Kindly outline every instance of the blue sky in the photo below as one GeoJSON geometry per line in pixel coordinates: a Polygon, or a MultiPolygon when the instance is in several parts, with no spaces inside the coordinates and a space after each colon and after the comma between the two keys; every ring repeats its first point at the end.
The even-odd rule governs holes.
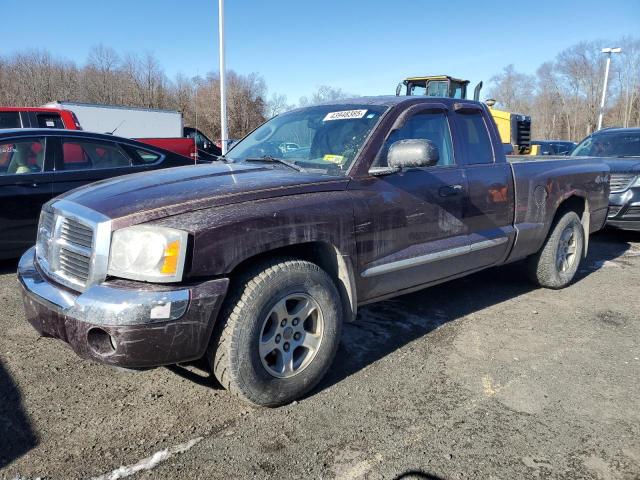
{"type": "MultiPolygon", "coordinates": [[[[291,104],[324,83],[358,94],[392,94],[398,81],[409,75],[446,73],[476,81],[487,79],[512,62],[518,70],[533,73],[540,63],[553,59],[559,51],[581,40],[616,38],[626,35],[640,36],[640,0],[577,1],[567,0],[518,2],[502,0],[472,2],[439,0],[406,2],[377,0],[226,0],[227,67],[241,73],[258,72],[264,77],[270,92],[285,93],[291,104]],[[529,7],[518,12],[518,4],[529,7]]],[[[113,47],[120,53],[152,51],[172,78],[179,71],[189,76],[217,70],[217,0],[172,1],[168,0],[57,0],[0,0],[2,16],[0,56],[25,48],[46,48],[55,55],[84,63],[90,46],[101,43],[113,47]]]]}

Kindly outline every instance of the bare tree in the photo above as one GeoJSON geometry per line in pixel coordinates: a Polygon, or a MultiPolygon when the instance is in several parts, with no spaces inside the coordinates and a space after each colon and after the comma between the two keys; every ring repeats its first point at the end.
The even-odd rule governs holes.
{"type": "Polygon", "coordinates": [[[619,103],[619,115],[616,119],[621,126],[628,127],[639,122],[640,98],[640,39],[634,39],[629,37],[625,37],[617,44],[622,46],[622,51],[616,59],[619,66],[616,70],[617,72],[619,103]],[[633,118],[635,112],[635,120],[633,118]]]}
{"type": "Polygon", "coordinates": [[[340,88],[333,87],[326,85],[321,85],[313,92],[310,98],[304,96],[300,98],[299,103],[300,106],[307,106],[329,101],[342,99],[350,97],[354,95],[345,92],[340,88]]]}
{"type": "Polygon", "coordinates": [[[270,100],[267,102],[266,117],[271,118],[281,113],[291,110],[294,106],[287,104],[287,96],[283,94],[278,94],[274,92],[271,96],[270,100]]]}
{"type": "Polygon", "coordinates": [[[527,75],[516,71],[514,65],[510,64],[499,74],[492,77],[490,81],[494,84],[489,93],[497,102],[498,106],[514,112],[524,112],[530,109],[533,97],[534,86],[535,80],[533,76],[527,75]]]}
{"type": "Polygon", "coordinates": [[[91,102],[107,104],[113,104],[118,103],[118,97],[115,93],[121,85],[119,70],[121,63],[120,56],[112,49],[101,44],[91,48],[84,71],[85,80],[86,98],[91,102]]]}

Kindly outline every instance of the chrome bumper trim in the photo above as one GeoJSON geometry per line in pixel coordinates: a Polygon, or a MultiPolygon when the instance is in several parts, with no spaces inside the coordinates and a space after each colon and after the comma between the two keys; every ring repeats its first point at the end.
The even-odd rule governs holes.
{"type": "Polygon", "coordinates": [[[113,287],[102,284],[91,286],[82,293],[74,294],[50,282],[40,273],[35,264],[35,248],[33,247],[21,257],[18,267],[18,278],[30,299],[44,304],[58,313],[89,324],[118,326],[131,325],[139,325],[176,320],[183,316],[187,310],[190,298],[190,291],[186,289],[163,291],[133,290],[113,287]]]}

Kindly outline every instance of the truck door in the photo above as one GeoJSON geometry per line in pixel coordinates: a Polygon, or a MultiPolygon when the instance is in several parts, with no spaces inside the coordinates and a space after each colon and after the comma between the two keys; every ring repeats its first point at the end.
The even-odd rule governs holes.
{"type": "Polygon", "coordinates": [[[487,122],[487,116],[480,106],[465,103],[456,105],[454,117],[456,130],[456,149],[463,164],[468,184],[468,193],[463,218],[469,237],[471,249],[467,259],[469,270],[497,263],[505,257],[515,235],[513,224],[514,208],[514,189],[512,173],[503,153],[498,150],[501,146],[497,132],[487,122]]]}
{"type": "Polygon", "coordinates": [[[356,197],[364,200],[356,203],[356,236],[361,290],[365,300],[375,298],[451,276],[466,270],[464,258],[468,242],[466,227],[463,221],[466,186],[464,171],[454,154],[448,112],[445,106],[434,108],[432,102],[428,109],[415,110],[401,128],[392,131],[384,143],[373,164],[374,168],[386,167],[386,153],[394,142],[406,139],[428,139],[438,147],[440,160],[437,166],[410,169],[381,176],[374,176],[353,185],[358,191],[356,197]]]}
{"type": "Polygon", "coordinates": [[[52,198],[52,163],[48,137],[19,137],[0,141],[0,225],[0,258],[15,258],[35,244],[39,216],[42,205],[52,198]]]}

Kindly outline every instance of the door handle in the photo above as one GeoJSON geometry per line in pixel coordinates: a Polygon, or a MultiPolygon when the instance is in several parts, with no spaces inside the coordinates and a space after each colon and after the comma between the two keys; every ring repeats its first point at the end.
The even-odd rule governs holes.
{"type": "Polygon", "coordinates": [[[454,184],[456,185],[450,185],[444,186],[439,189],[439,195],[443,197],[447,197],[454,196],[461,194],[463,191],[463,186],[458,184],[454,184]]]}

